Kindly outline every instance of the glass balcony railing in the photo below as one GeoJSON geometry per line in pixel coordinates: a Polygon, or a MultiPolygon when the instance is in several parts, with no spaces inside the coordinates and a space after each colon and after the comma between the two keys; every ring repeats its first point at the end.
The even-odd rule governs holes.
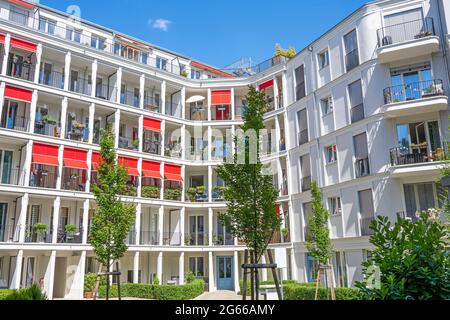
{"type": "Polygon", "coordinates": [[[415,100],[444,95],[443,82],[439,79],[417,82],[385,88],[383,92],[384,96],[384,100],[385,104],[388,104],[402,102],[415,100]]]}

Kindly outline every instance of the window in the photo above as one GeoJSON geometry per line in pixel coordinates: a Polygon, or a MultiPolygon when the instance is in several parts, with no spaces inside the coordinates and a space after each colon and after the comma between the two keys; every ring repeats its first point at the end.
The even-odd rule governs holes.
{"type": "Polygon", "coordinates": [[[304,70],[304,65],[301,65],[301,66],[295,69],[296,92],[296,101],[300,100],[301,98],[305,97],[306,93],[305,83],[304,70]]]}
{"type": "Polygon", "coordinates": [[[351,123],[354,123],[361,120],[365,118],[363,99],[361,80],[358,80],[348,85],[348,92],[350,101],[351,113],[351,123]]]}
{"type": "Polygon", "coordinates": [[[322,69],[328,66],[329,64],[329,54],[328,50],[326,50],[318,54],[319,64],[319,69],[322,69]]]}
{"type": "Polygon", "coordinates": [[[79,43],[81,43],[81,38],[82,30],[72,29],[74,28],[67,27],[66,32],[66,40],[73,41],[79,43]]]}
{"type": "Polygon", "coordinates": [[[386,104],[395,103],[405,101],[420,99],[427,94],[434,94],[439,92],[438,84],[433,82],[431,68],[431,66],[429,62],[419,64],[411,65],[391,69],[391,87],[386,89],[384,93],[386,104]]]}
{"type": "Polygon", "coordinates": [[[364,190],[358,192],[359,208],[361,219],[360,227],[361,231],[361,236],[369,236],[374,232],[370,228],[370,224],[374,219],[375,215],[374,210],[372,190],[368,189],[364,190]]]}
{"type": "Polygon", "coordinates": [[[344,36],[345,54],[346,71],[348,72],[355,68],[355,67],[359,65],[359,60],[358,49],[357,38],[356,29],[355,29],[350,32],[344,36]]]}
{"type": "Polygon", "coordinates": [[[98,37],[94,35],[92,35],[91,38],[91,47],[93,48],[97,48],[98,37]]]}
{"type": "Polygon", "coordinates": [[[167,70],[167,64],[168,60],[164,58],[160,57],[157,57],[156,60],[156,67],[163,70],[167,70]]]}
{"type": "Polygon", "coordinates": [[[306,144],[309,140],[309,136],[307,122],[307,112],[306,108],[297,112],[298,130],[298,141],[299,145],[306,144]]]}
{"type": "Polygon", "coordinates": [[[355,157],[355,164],[356,178],[357,178],[369,175],[370,173],[368,157],[368,153],[367,138],[366,133],[363,133],[353,137],[355,157]]]}
{"type": "Polygon", "coordinates": [[[311,172],[310,155],[308,154],[300,157],[301,175],[301,188],[302,192],[306,192],[306,191],[310,190],[311,184],[311,172]]]}
{"type": "Polygon", "coordinates": [[[148,53],[146,52],[142,52],[141,55],[141,63],[144,64],[148,64],[148,53]]]}
{"type": "MultiPolygon", "coordinates": [[[[127,275],[127,283],[134,283],[134,270],[128,270],[127,275]]],[[[141,270],[138,270],[138,279],[137,283],[141,283],[141,270]]]]}
{"type": "Polygon", "coordinates": [[[39,29],[42,33],[43,32],[51,34],[55,34],[56,22],[43,17],[40,17],[39,22],[39,29]]]}
{"type": "Polygon", "coordinates": [[[334,252],[332,257],[333,263],[334,273],[336,281],[336,285],[339,287],[347,287],[347,272],[346,257],[345,252],[334,252]]]}
{"type": "Polygon", "coordinates": [[[342,212],[341,202],[341,198],[339,197],[332,197],[330,198],[329,199],[329,207],[330,213],[333,217],[335,215],[340,215],[342,212]]]}
{"type": "Polygon", "coordinates": [[[410,184],[406,184],[403,186],[405,198],[405,202],[406,212],[405,217],[410,219],[414,221],[417,219],[416,214],[417,211],[425,211],[431,208],[441,207],[443,205],[439,203],[439,198],[438,187],[435,183],[429,182],[430,183],[410,184]]]}
{"type": "Polygon", "coordinates": [[[333,112],[333,100],[331,96],[325,98],[320,101],[322,111],[322,115],[327,115],[333,112]]]}
{"type": "Polygon", "coordinates": [[[195,70],[191,70],[191,79],[200,79],[201,77],[200,71],[195,70]]]}
{"type": "Polygon", "coordinates": [[[189,271],[193,273],[196,277],[203,277],[204,275],[204,258],[202,257],[190,257],[189,260],[189,271]]]}
{"type": "Polygon", "coordinates": [[[332,145],[325,147],[325,151],[326,161],[327,164],[335,163],[337,160],[337,147],[335,143],[334,145],[332,145]]]}

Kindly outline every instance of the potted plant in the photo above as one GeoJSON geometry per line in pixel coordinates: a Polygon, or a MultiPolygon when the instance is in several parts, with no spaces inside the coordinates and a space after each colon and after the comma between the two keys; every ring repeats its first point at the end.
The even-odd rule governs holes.
{"type": "Polygon", "coordinates": [[[285,239],[289,234],[289,229],[285,227],[286,228],[282,228],[281,231],[282,234],[285,239]]]}
{"type": "Polygon", "coordinates": [[[164,195],[166,200],[173,200],[178,201],[182,198],[181,197],[182,190],[177,188],[172,188],[174,189],[165,189],[164,195]]]}
{"type": "Polygon", "coordinates": [[[198,186],[197,189],[197,194],[201,195],[205,194],[206,190],[206,187],[204,186],[198,186]]]}
{"type": "Polygon", "coordinates": [[[48,228],[47,224],[39,223],[38,223],[33,226],[33,229],[37,235],[38,238],[38,242],[42,242],[43,240],[43,238],[48,228]]]}
{"type": "Polygon", "coordinates": [[[188,72],[186,70],[182,70],[184,71],[181,71],[180,75],[187,78],[188,76],[188,72]]]}
{"type": "Polygon", "coordinates": [[[187,191],[188,198],[191,202],[195,202],[196,200],[197,188],[195,187],[190,187],[187,191]]]}
{"type": "Polygon", "coordinates": [[[139,147],[139,141],[138,139],[134,139],[132,142],[132,145],[135,150],[137,150],[139,147]]]}
{"type": "Polygon", "coordinates": [[[42,121],[45,123],[49,124],[53,124],[53,125],[57,123],[56,119],[53,118],[48,115],[46,115],[42,117],[42,121]]]}
{"type": "Polygon", "coordinates": [[[84,279],[84,298],[87,299],[92,299],[93,297],[93,291],[95,286],[97,275],[94,273],[86,273],[84,279]]]}
{"type": "Polygon", "coordinates": [[[185,245],[187,246],[191,245],[192,240],[192,236],[189,234],[190,235],[185,235],[185,245]]]}
{"type": "Polygon", "coordinates": [[[159,187],[151,186],[143,186],[141,191],[142,195],[142,197],[147,198],[151,198],[156,199],[160,198],[160,189],[159,187]]]}

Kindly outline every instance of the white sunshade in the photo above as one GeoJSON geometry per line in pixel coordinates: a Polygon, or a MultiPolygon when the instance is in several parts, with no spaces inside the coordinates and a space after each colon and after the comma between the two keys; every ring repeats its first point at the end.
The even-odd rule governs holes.
{"type": "Polygon", "coordinates": [[[205,97],[198,95],[196,95],[191,97],[186,100],[186,103],[193,103],[202,101],[206,99],[205,97]]]}

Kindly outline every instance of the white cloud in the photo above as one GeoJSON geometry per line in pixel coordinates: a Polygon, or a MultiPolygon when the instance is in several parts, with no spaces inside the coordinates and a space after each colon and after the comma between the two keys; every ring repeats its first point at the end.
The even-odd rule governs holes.
{"type": "Polygon", "coordinates": [[[169,28],[169,27],[172,23],[172,21],[165,19],[160,18],[153,21],[152,19],[149,19],[148,23],[152,28],[161,30],[167,32],[169,28]]]}

